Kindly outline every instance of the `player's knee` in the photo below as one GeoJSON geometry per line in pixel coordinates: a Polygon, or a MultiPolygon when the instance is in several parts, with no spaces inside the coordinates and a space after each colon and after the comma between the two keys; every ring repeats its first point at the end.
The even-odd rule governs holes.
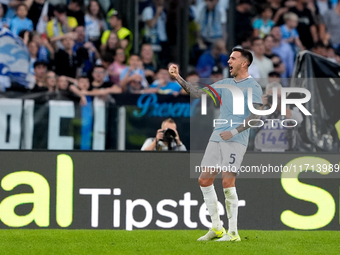
{"type": "Polygon", "coordinates": [[[235,185],[235,178],[224,178],[222,181],[223,188],[227,188],[234,187],[235,185]]]}
{"type": "Polygon", "coordinates": [[[198,181],[200,186],[203,187],[207,187],[213,184],[213,180],[209,178],[199,178],[198,181]]]}

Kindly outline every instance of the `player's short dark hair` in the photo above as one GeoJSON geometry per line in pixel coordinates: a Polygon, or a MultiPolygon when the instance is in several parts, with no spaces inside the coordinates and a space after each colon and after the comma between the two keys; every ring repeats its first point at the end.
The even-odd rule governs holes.
{"type": "Polygon", "coordinates": [[[66,5],[62,4],[58,4],[54,7],[54,11],[55,11],[60,14],[65,13],[67,12],[67,8],[66,5]]]}
{"type": "Polygon", "coordinates": [[[233,48],[232,51],[233,52],[235,51],[240,52],[243,57],[247,59],[246,60],[248,61],[248,67],[250,66],[253,61],[253,57],[251,52],[247,50],[240,48],[233,48]]]}
{"type": "Polygon", "coordinates": [[[89,77],[85,75],[81,75],[83,76],[78,77],[78,80],[83,79],[89,79],[89,77]]]}

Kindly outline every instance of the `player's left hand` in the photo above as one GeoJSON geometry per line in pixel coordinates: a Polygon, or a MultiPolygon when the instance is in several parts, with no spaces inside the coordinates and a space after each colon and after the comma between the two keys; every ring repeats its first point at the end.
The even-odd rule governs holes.
{"type": "Polygon", "coordinates": [[[229,131],[224,131],[220,133],[220,137],[225,141],[230,140],[233,136],[231,132],[229,131]]]}

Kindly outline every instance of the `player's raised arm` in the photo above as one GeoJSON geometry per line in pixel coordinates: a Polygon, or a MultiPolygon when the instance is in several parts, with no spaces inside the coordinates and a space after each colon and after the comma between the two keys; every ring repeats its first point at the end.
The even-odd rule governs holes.
{"type": "Polygon", "coordinates": [[[200,98],[202,94],[206,94],[206,92],[198,88],[198,86],[195,86],[188,82],[183,79],[179,74],[178,66],[174,64],[172,64],[171,66],[170,64],[169,71],[170,75],[173,77],[190,96],[196,98],[200,98]]]}

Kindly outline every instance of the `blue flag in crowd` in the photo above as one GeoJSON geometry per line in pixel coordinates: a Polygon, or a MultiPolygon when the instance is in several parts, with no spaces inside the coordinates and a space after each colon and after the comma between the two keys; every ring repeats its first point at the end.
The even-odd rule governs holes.
{"type": "Polygon", "coordinates": [[[12,82],[15,82],[25,87],[29,87],[33,77],[29,72],[30,58],[28,50],[26,46],[20,38],[13,35],[11,31],[6,28],[0,28],[0,75],[4,76],[8,76],[12,82]]]}

